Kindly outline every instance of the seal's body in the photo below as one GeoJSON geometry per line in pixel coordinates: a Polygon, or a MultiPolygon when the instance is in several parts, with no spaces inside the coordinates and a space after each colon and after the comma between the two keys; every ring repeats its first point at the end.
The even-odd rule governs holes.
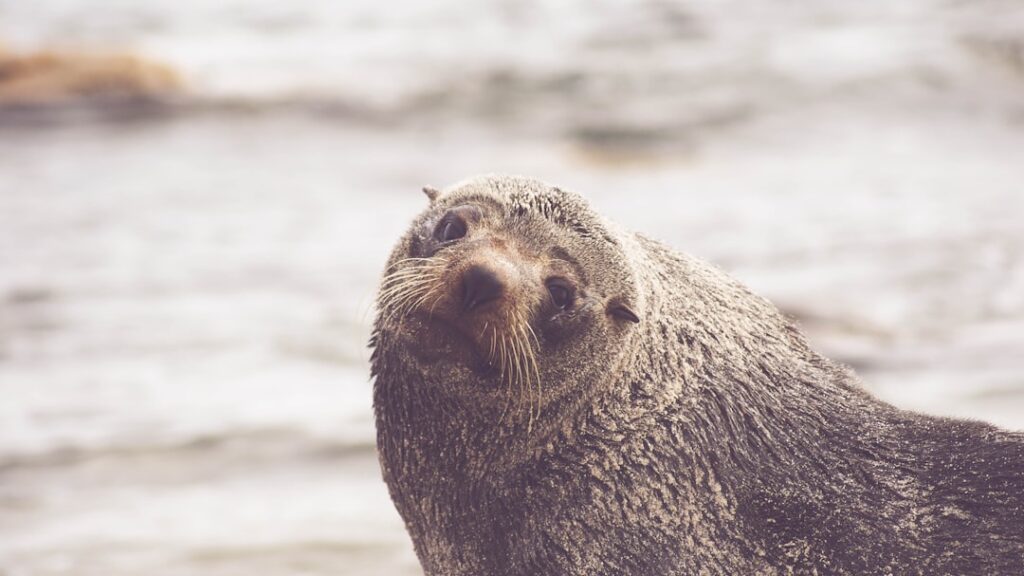
{"type": "Polygon", "coordinates": [[[594,214],[578,196],[528,179],[492,177],[472,180],[444,194],[428,191],[433,202],[394,251],[383,288],[373,341],[374,398],[382,471],[427,575],[776,574],[1020,574],[1024,569],[1024,437],[982,423],[935,418],[898,410],[866,394],[850,371],[811,351],[801,333],[771,305],[714,268],[643,237],[622,231],[594,214]]]}

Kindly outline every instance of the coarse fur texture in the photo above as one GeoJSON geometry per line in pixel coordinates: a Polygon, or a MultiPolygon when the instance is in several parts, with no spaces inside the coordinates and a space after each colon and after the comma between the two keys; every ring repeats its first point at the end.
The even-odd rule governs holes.
{"type": "Polygon", "coordinates": [[[399,243],[389,262],[371,346],[379,453],[383,474],[427,575],[778,574],[1021,574],[1024,569],[1024,436],[978,422],[936,418],[897,409],[866,394],[851,371],[813,352],[798,329],[772,306],[717,269],[642,236],[624,231],[594,213],[580,196],[531,179],[495,176],[472,179],[445,191],[429,190],[430,204],[399,243]],[[507,289],[492,309],[470,314],[455,307],[452,287],[470,261],[492,264],[507,289]],[[544,282],[551,276],[565,276],[578,293],[573,307],[552,309],[544,282]],[[445,228],[444,219],[470,209],[468,228],[445,228]]]}

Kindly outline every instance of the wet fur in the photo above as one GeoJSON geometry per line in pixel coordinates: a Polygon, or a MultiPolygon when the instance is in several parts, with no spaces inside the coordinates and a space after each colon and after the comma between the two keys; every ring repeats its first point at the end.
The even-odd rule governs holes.
{"type": "MultiPolygon", "coordinates": [[[[526,208],[558,229],[571,250],[613,250],[618,260],[596,258],[583,266],[630,302],[642,322],[602,333],[616,345],[597,354],[562,354],[560,379],[569,392],[549,397],[531,431],[523,420],[499,421],[501,405],[453,393],[472,373],[419,366],[397,336],[395,323],[378,318],[373,341],[374,398],[382,472],[427,574],[589,575],[641,574],[1020,574],[1024,560],[1024,436],[977,422],[935,418],[899,410],[866,394],[851,371],[813,352],[797,328],[768,303],[715,268],[641,236],[623,232],[593,214],[578,198],[532,180],[496,177],[476,180],[440,197],[487,195],[509,204],[509,213],[526,208]],[[533,205],[512,200],[533,193],[544,200],[533,205]]],[[[397,247],[391,265],[409,250],[409,235],[397,247]]]]}

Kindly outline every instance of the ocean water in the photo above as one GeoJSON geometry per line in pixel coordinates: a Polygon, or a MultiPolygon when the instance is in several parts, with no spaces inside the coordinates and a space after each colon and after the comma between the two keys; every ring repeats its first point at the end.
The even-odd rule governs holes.
{"type": "Polygon", "coordinates": [[[188,87],[163,105],[130,114],[102,107],[0,111],[0,574],[417,574],[415,556],[381,481],[374,456],[367,343],[375,285],[392,244],[426,202],[421,185],[443,186],[481,172],[526,173],[581,192],[602,212],[625,225],[717,263],[798,318],[818,349],[853,366],[871,391],[901,407],[1024,429],[1024,11],[1018,2],[902,2],[888,7],[826,1],[749,3],[574,2],[303,3],[93,0],[0,1],[0,40],[7,49],[122,50],[175,66],[188,87]]]}

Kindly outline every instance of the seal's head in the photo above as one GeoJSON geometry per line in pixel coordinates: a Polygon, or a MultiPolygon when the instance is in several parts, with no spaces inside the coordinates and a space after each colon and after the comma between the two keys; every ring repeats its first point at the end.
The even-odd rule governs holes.
{"type": "Polygon", "coordinates": [[[430,205],[415,221],[391,256],[379,295],[375,342],[385,346],[420,380],[417,385],[437,388],[455,398],[489,406],[517,404],[528,409],[531,417],[550,402],[601,383],[626,353],[632,325],[640,321],[643,313],[634,271],[626,254],[632,241],[594,213],[580,196],[531,179],[507,177],[476,177],[445,192],[427,188],[430,205]]]}

